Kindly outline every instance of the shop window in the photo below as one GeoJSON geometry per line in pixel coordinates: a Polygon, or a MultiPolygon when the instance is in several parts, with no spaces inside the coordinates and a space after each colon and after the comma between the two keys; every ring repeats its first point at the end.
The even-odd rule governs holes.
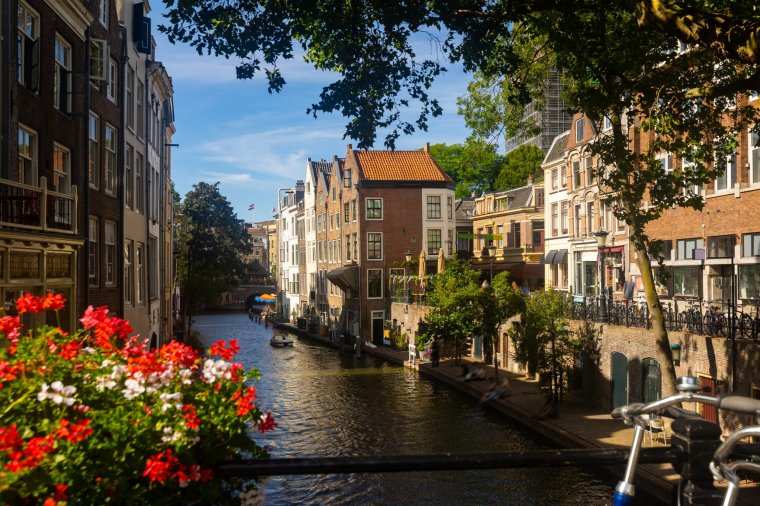
{"type": "Polygon", "coordinates": [[[699,297],[700,293],[699,287],[701,274],[700,273],[700,267],[674,267],[673,272],[673,294],[677,296],[699,297]]]}
{"type": "Polygon", "coordinates": [[[756,300],[760,299],[760,264],[755,264],[753,265],[743,265],[739,266],[739,297],[742,299],[752,299],[756,300]]]}
{"type": "Polygon", "coordinates": [[[735,239],[733,235],[727,235],[729,236],[709,237],[707,241],[708,249],[707,247],[708,258],[729,258],[734,256],[734,249],[735,239]]]}
{"type": "Polygon", "coordinates": [[[744,234],[742,237],[742,257],[756,257],[760,256],[760,233],[754,233],[750,234],[744,234]]]}

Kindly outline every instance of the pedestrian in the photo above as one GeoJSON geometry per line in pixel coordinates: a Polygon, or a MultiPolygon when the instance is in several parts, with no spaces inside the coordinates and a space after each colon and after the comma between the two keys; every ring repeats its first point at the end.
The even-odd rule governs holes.
{"type": "Polygon", "coordinates": [[[434,338],[432,342],[431,351],[431,357],[432,367],[438,367],[440,358],[440,344],[438,338],[434,338]]]}

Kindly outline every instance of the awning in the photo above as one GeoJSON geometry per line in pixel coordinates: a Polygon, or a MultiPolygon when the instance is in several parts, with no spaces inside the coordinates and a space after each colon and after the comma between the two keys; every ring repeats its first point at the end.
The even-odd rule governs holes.
{"type": "Polygon", "coordinates": [[[327,273],[327,279],[344,291],[350,290],[359,291],[359,267],[354,265],[351,266],[346,266],[337,268],[327,273]]]}
{"type": "Polygon", "coordinates": [[[567,256],[568,250],[566,249],[562,249],[557,251],[557,253],[554,257],[554,259],[553,263],[557,264],[561,264],[565,262],[567,256]]]}
{"type": "Polygon", "coordinates": [[[546,265],[555,263],[554,260],[555,255],[559,252],[556,250],[550,250],[543,256],[541,260],[541,264],[546,264],[546,265]]]}

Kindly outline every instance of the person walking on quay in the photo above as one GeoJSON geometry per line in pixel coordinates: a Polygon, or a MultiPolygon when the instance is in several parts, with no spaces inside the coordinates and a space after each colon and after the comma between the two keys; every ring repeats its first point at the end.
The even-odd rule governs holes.
{"type": "Polygon", "coordinates": [[[433,339],[431,347],[431,357],[432,367],[438,367],[440,358],[440,343],[437,337],[433,339]]]}

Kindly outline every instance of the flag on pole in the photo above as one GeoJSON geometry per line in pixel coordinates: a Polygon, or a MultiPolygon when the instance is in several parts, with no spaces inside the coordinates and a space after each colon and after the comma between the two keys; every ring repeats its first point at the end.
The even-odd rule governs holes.
{"type": "Polygon", "coordinates": [[[272,213],[275,214],[276,214],[277,210],[276,207],[273,207],[272,209],[272,213]]]}
{"type": "Polygon", "coordinates": [[[251,203],[250,205],[249,203],[248,210],[250,211],[254,210],[255,206],[255,204],[251,203]]]}

